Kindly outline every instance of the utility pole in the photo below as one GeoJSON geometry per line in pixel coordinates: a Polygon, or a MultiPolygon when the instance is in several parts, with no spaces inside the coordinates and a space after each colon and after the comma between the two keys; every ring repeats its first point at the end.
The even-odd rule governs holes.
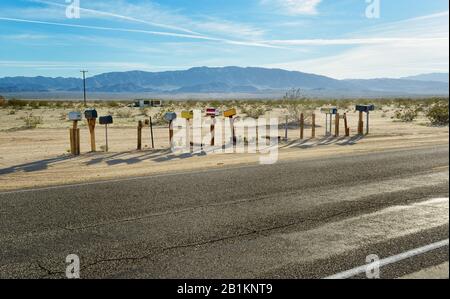
{"type": "Polygon", "coordinates": [[[85,74],[89,71],[85,70],[81,70],[83,71],[79,71],[83,74],[83,90],[84,100],[84,104],[85,108],[87,106],[86,91],[86,76],[85,74]]]}

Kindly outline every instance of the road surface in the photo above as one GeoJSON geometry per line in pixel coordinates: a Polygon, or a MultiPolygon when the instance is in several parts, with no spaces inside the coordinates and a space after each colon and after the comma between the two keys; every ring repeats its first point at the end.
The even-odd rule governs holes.
{"type": "Polygon", "coordinates": [[[448,145],[372,153],[356,154],[351,157],[331,157],[322,159],[282,162],[268,166],[255,165],[186,173],[179,173],[104,182],[0,193],[0,278],[65,278],[66,256],[74,253],[80,257],[81,278],[365,278],[367,272],[355,271],[375,257],[384,262],[379,270],[380,278],[448,278],[449,194],[449,149],[448,145]]]}

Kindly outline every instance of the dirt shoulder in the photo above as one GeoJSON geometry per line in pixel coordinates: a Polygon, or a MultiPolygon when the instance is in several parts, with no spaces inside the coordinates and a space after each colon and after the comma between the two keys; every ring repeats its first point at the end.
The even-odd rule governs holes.
{"type": "MultiPolygon", "coordinates": [[[[168,149],[168,135],[167,128],[161,127],[155,129],[155,139],[156,149],[150,149],[150,132],[144,131],[144,151],[136,151],[136,129],[132,127],[111,127],[109,131],[110,152],[85,153],[89,150],[89,136],[86,128],[81,129],[82,142],[81,146],[83,154],[78,157],[71,157],[68,153],[68,124],[66,128],[46,128],[30,130],[8,131],[0,132],[0,191],[97,181],[102,180],[196,170],[255,164],[259,163],[260,154],[203,154],[195,155],[171,153],[168,149]]],[[[292,159],[311,159],[320,157],[346,155],[434,145],[449,144],[449,127],[432,127],[424,125],[420,120],[413,123],[404,123],[394,122],[380,113],[374,113],[371,120],[372,130],[370,135],[362,138],[355,135],[355,115],[350,115],[351,137],[324,137],[324,127],[317,128],[317,139],[308,139],[311,133],[308,127],[305,132],[306,140],[300,141],[298,129],[289,129],[289,141],[281,143],[278,154],[278,161],[288,161],[292,159]]],[[[102,127],[97,128],[97,145],[99,151],[104,141],[104,131],[102,127]]],[[[318,123],[325,122],[319,114],[318,123]]],[[[279,135],[284,136],[284,130],[280,128],[279,135]]]]}

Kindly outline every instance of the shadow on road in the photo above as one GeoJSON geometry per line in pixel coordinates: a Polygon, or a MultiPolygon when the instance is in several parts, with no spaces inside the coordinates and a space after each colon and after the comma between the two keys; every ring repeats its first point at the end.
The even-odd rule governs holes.
{"type": "MultiPolygon", "coordinates": [[[[90,153],[79,156],[80,162],[87,166],[90,166],[102,163],[112,166],[124,164],[129,165],[137,164],[145,161],[162,162],[187,159],[189,158],[206,156],[208,153],[204,151],[197,153],[187,153],[175,154],[168,148],[163,150],[153,150],[137,152],[127,152],[107,154],[103,153],[90,153]]],[[[307,149],[327,145],[352,146],[365,137],[358,135],[350,138],[345,137],[336,138],[331,136],[318,139],[297,140],[280,147],[283,148],[294,148],[307,149]]],[[[36,172],[48,169],[52,165],[73,159],[74,157],[69,155],[65,155],[55,158],[46,159],[0,169],[0,176],[18,172],[36,172]]]]}

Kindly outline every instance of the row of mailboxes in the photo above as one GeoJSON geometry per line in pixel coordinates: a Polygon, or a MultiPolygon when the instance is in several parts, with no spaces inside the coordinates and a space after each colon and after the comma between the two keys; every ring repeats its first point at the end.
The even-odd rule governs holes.
{"type": "MultiPolygon", "coordinates": [[[[98,112],[94,109],[90,110],[86,110],[84,114],[86,119],[88,120],[97,119],[98,117],[98,112]]],[[[72,121],[81,121],[82,119],[82,113],[80,112],[70,112],[68,115],[69,120],[72,121]]],[[[111,116],[104,116],[99,118],[99,121],[101,125],[112,124],[113,122],[113,117],[111,116]]]]}
{"type": "MultiPolygon", "coordinates": [[[[215,117],[217,117],[221,115],[220,111],[214,108],[208,108],[206,111],[206,116],[215,117]]],[[[183,118],[188,120],[193,119],[194,115],[194,111],[182,111],[180,115],[182,119],[183,118]]],[[[172,122],[173,121],[177,118],[177,114],[173,112],[169,112],[164,115],[164,119],[168,122],[172,122]]],[[[231,109],[229,110],[228,110],[223,113],[224,117],[232,117],[238,114],[236,109],[231,109]]]]}

